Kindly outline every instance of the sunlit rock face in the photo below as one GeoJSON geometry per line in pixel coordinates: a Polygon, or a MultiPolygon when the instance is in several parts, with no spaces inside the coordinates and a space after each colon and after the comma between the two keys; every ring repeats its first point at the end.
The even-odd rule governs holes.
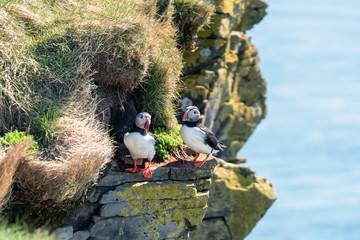
{"type": "Polygon", "coordinates": [[[265,179],[257,176],[248,167],[238,164],[227,163],[219,158],[220,165],[216,167],[212,179],[212,186],[210,189],[210,195],[207,212],[203,221],[195,231],[190,233],[191,239],[201,240],[212,239],[244,239],[250,232],[272,204],[277,199],[272,184],[265,179]]]}
{"type": "Polygon", "coordinates": [[[152,167],[153,176],[151,180],[144,178],[141,172],[134,173],[118,172],[114,166],[100,179],[98,184],[89,196],[85,204],[78,209],[66,222],[60,229],[64,229],[75,235],[86,233],[93,239],[107,239],[111,240],[122,239],[187,239],[189,232],[195,230],[202,221],[206,213],[209,197],[209,190],[211,186],[211,176],[220,160],[213,159],[206,162],[200,169],[195,167],[191,164],[178,161],[159,167],[152,167]]]}
{"type": "Polygon", "coordinates": [[[275,192],[271,184],[263,178],[257,177],[254,172],[241,164],[233,164],[217,158],[208,161],[200,168],[196,168],[191,163],[174,162],[161,167],[152,168],[153,176],[151,180],[143,178],[142,172],[134,173],[119,172],[112,167],[101,179],[86,201],[66,222],[57,232],[61,233],[66,232],[68,236],[86,235],[91,237],[90,239],[189,239],[199,240],[206,239],[242,239],[246,237],[276,199],[275,192]]]}
{"type": "Polygon", "coordinates": [[[242,0],[215,0],[216,12],[213,16],[211,24],[198,33],[199,37],[196,42],[197,49],[193,52],[184,53],[185,63],[185,72],[184,83],[187,89],[182,92],[183,105],[192,104],[198,106],[203,114],[203,121],[223,142],[229,146],[229,151],[222,152],[219,156],[223,157],[228,161],[236,161],[236,154],[243,145],[259,123],[266,116],[266,107],[265,100],[266,82],[262,77],[258,65],[259,59],[257,51],[244,31],[251,28],[265,16],[267,4],[261,0],[246,1],[242,0]]]}

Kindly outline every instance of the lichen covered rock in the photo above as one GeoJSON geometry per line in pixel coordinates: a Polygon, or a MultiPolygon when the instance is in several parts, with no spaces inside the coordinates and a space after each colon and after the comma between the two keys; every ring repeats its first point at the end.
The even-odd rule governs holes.
{"type": "Polygon", "coordinates": [[[100,212],[101,219],[90,228],[91,236],[96,238],[103,239],[161,239],[177,237],[184,235],[190,230],[196,227],[202,220],[205,215],[208,197],[208,192],[204,193],[198,193],[194,184],[186,184],[173,181],[168,181],[164,182],[146,182],[131,184],[126,184],[116,188],[114,191],[110,191],[102,196],[100,203],[104,204],[100,212]]]}
{"type": "Polygon", "coordinates": [[[92,207],[92,211],[85,211],[81,207],[66,223],[62,228],[71,227],[76,231],[80,229],[90,232],[90,238],[99,239],[186,239],[189,231],[193,231],[201,222],[205,216],[209,197],[209,191],[211,184],[211,175],[218,164],[218,160],[213,159],[206,162],[202,168],[195,168],[193,164],[174,161],[160,167],[152,167],[153,175],[151,180],[144,178],[141,172],[135,173],[118,172],[114,164],[100,180],[99,183],[90,195],[86,204],[92,207]],[[93,220],[88,221],[89,217],[93,220]]]}
{"type": "Polygon", "coordinates": [[[242,165],[228,163],[221,159],[213,159],[206,162],[202,168],[196,168],[191,163],[172,162],[163,166],[152,168],[153,176],[151,180],[145,179],[141,173],[134,173],[116,172],[113,167],[104,175],[84,206],[87,211],[81,208],[70,218],[62,228],[72,227],[75,231],[88,231],[93,239],[187,239],[190,231],[190,239],[244,239],[275,200],[276,196],[272,185],[264,179],[256,176],[254,172],[242,165]]]}
{"type": "Polygon", "coordinates": [[[230,146],[228,151],[224,152],[219,155],[229,161],[236,161],[236,154],[266,114],[265,96],[266,82],[262,77],[258,65],[259,59],[256,49],[244,32],[260,21],[264,17],[267,4],[261,0],[246,1],[242,0],[215,0],[216,13],[212,17],[212,23],[198,33],[199,37],[196,42],[197,51],[184,53],[185,63],[185,73],[184,82],[187,88],[182,93],[182,97],[191,101],[180,101],[185,105],[191,104],[199,107],[203,114],[204,124],[210,128],[218,138],[230,146]]]}
{"type": "Polygon", "coordinates": [[[224,219],[220,217],[218,218],[210,218],[205,220],[205,222],[201,223],[194,233],[193,231],[190,235],[190,239],[199,240],[207,240],[211,239],[222,240],[230,240],[232,239],[228,228],[225,223],[224,219]]]}
{"type": "Polygon", "coordinates": [[[213,184],[210,190],[210,196],[208,204],[208,209],[204,220],[196,231],[191,233],[191,239],[243,239],[246,237],[276,199],[275,192],[271,184],[263,178],[257,177],[253,171],[246,167],[238,164],[233,164],[222,161],[221,165],[216,168],[212,178],[213,184]],[[215,231],[215,229],[223,229],[224,232],[215,231]],[[213,232],[216,232],[215,237],[213,232]]]}

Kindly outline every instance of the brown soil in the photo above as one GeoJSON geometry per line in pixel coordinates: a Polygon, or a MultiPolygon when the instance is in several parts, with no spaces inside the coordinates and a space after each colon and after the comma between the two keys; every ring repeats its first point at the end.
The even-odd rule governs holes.
{"type": "MultiPolygon", "coordinates": [[[[187,147],[185,146],[181,151],[177,151],[170,154],[169,158],[165,159],[159,158],[154,158],[152,162],[151,168],[165,167],[163,166],[169,167],[184,168],[188,167],[188,165],[193,163],[187,161],[192,160],[196,153],[187,147]]],[[[125,172],[127,168],[133,167],[131,157],[128,151],[124,145],[120,145],[115,153],[115,155],[112,161],[113,165],[111,166],[113,171],[121,172],[125,172]]],[[[136,164],[140,168],[146,168],[148,160],[144,160],[142,164],[136,164]]],[[[203,160],[206,156],[204,154],[200,154],[199,160],[203,160]]],[[[214,156],[210,156],[208,160],[212,159],[214,156]]]]}

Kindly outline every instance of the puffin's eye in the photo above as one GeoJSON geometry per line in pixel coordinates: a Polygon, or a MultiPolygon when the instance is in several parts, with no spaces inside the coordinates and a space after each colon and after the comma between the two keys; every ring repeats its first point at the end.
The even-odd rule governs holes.
{"type": "Polygon", "coordinates": [[[140,118],[142,119],[143,117],[141,114],[140,118]]]}

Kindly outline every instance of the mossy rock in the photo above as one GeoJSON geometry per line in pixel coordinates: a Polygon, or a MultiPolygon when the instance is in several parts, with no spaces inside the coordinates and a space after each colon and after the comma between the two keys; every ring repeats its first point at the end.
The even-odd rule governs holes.
{"type": "Polygon", "coordinates": [[[213,234],[221,239],[230,239],[237,240],[244,239],[249,233],[276,199],[276,195],[272,184],[268,182],[264,179],[256,176],[249,168],[241,165],[223,162],[220,166],[216,167],[212,178],[213,184],[210,190],[210,196],[208,204],[208,209],[204,220],[196,231],[191,235],[196,236],[203,236],[199,239],[212,239],[213,234]],[[223,233],[214,233],[212,229],[222,229],[223,233]],[[223,227],[226,223],[226,228],[223,227]]]}

